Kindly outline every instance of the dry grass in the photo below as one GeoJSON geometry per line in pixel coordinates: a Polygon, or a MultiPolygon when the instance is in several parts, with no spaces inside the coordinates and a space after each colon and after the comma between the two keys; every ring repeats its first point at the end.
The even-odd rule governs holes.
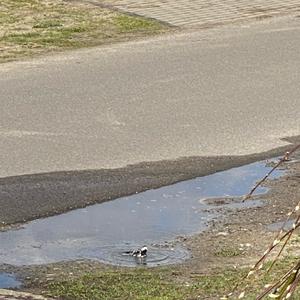
{"type": "Polygon", "coordinates": [[[2,0],[0,3],[0,63],[38,54],[68,49],[99,45],[105,43],[119,41],[141,35],[154,34],[168,29],[156,21],[130,16],[106,9],[87,4],[65,2],[60,0],[2,0]]]}

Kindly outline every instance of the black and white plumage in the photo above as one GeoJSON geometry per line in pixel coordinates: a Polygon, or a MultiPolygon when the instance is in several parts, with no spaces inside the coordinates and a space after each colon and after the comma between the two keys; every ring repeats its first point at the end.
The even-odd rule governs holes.
{"type": "Polygon", "coordinates": [[[147,246],[143,246],[142,248],[138,248],[138,249],[132,251],[128,251],[124,252],[124,254],[134,256],[132,257],[143,258],[147,256],[148,249],[147,246]]]}
{"type": "Polygon", "coordinates": [[[137,257],[145,257],[147,256],[147,252],[148,250],[146,246],[143,246],[142,248],[132,251],[132,256],[137,257]]]}

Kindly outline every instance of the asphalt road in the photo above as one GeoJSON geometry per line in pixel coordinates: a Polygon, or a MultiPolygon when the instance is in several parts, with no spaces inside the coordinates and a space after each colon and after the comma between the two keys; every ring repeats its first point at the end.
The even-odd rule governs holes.
{"type": "Polygon", "coordinates": [[[29,61],[1,65],[0,74],[1,105],[0,116],[0,222],[7,224],[21,222],[122,196],[185,179],[206,174],[262,158],[280,154],[289,143],[284,137],[300,135],[300,17],[293,17],[195,32],[188,32],[151,39],[71,52],[29,61]]]}
{"type": "Polygon", "coordinates": [[[300,134],[300,17],[261,22],[255,24],[165,36],[145,41],[132,42],[92,49],[76,51],[26,62],[1,65],[0,74],[1,105],[0,116],[0,177],[54,171],[111,168],[121,167],[144,161],[155,161],[193,156],[240,155],[265,151],[285,144],[280,138],[300,134]]]}

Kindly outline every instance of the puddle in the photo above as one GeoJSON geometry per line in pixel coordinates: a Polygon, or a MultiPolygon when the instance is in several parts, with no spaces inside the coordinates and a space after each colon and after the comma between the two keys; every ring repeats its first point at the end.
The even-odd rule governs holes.
{"type": "Polygon", "coordinates": [[[0,273],[0,288],[5,289],[13,288],[17,288],[21,287],[21,282],[17,280],[13,274],[5,273],[0,273]]]}
{"type": "MultiPolygon", "coordinates": [[[[123,256],[123,252],[145,245],[149,246],[149,250],[146,264],[151,266],[181,262],[189,256],[187,251],[179,247],[174,248],[165,241],[173,241],[178,235],[191,235],[203,231],[208,227],[208,223],[214,219],[222,217],[225,209],[240,209],[262,205],[262,201],[249,201],[241,203],[231,198],[245,195],[256,181],[264,176],[271,168],[265,166],[265,162],[255,163],[221,172],[134,195],[76,210],[60,215],[31,222],[18,229],[0,233],[0,264],[23,265],[42,264],[68,260],[87,258],[117,265],[134,266],[145,263],[138,261],[130,256],[123,256]],[[224,198],[220,201],[213,201],[213,198],[224,198]]],[[[274,173],[272,177],[278,177],[284,172],[279,170],[274,173]]],[[[266,188],[258,188],[257,193],[266,192],[266,188]]]]}
{"type": "Polygon", "coordinates": [[[293,228],[293,224],[295,223],[296,219],[292,219],[287,221],[284,221],[273,223],[267,226],[267,229],[271,231],[277,232],[282,229],[284,230],[282,231],[288,231],[293,228]]]}
{"type": "Polygon", "coordinates": [[[110,245],[102,247],[91,249],[92,248],[82,249],[85,258],[100,260],[99,259],[99,253],[101,253],[102,261],[110,264],[130,267],[135,266],[141,265],[145,265],[149,267],[159,266],[177,263],[186,259],[190,257],[189,252],[181,247],[177,246],[173,247],[169,246],[154,245],[148,246],[148,253],[147,257],[142,258],[134,257],[128,254],[124,253],[124,249],[137,249],[139,245],[126,244],[126,247],[123,243],[119,245],[110,245]]]}

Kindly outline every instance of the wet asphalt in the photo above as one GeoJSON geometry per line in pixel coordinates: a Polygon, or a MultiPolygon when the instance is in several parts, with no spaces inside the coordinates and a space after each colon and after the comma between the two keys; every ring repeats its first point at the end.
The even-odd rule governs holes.
{"type": "MultiPolygon", "coordinates": [[[[39,218],[57,214],[81,207],[110,200],[124,196],[167,185],[180,181],[210,174],[219,171],[267,158],[271,158],[280,155],[292,147],[288,146],[257,154],[242,156],[204,157],[192,157],[175,160],[143,163],[128,166],[123,168],[79,171],[57,172],[9,177],[0,179],[0,219],[3,225],[7,225],[21,223],[39,218]]],[[[300,141],[300,137],[289,140],[295,142],[300,141]]]]}

